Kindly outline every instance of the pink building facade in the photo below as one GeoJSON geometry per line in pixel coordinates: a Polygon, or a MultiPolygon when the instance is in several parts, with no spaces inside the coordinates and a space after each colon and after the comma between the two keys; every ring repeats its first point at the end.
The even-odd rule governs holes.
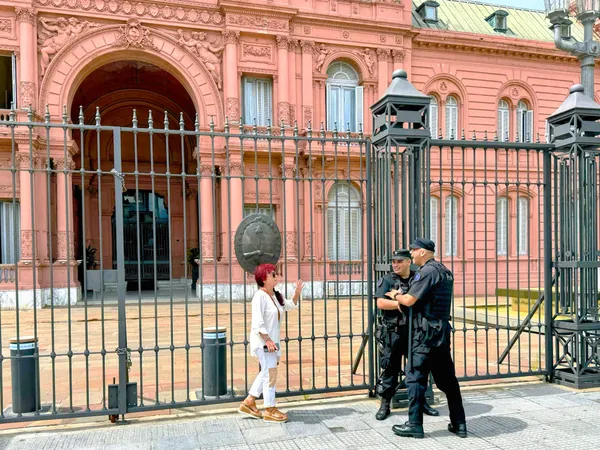
{"type": "MultiPolygon", "coordinates": [[[[0,3],[1,116],[8,118],[11,101],[15,101],[17,120],[28,121],[28,106],[33,107],[32,120],[45,121],[46,105],[52,122],[95,124],[98,110],[103,126],[132,127],[134,109],[140,127],[148,127],[150,109],[156,128],[212,130],[239,129],[241,116],[245,128],[273,126],[276,134],[282,121],[291,136],[295,123],[302,134],[311,126],[316,134],[322,125],[328,137],[334,130],[369,135],[372,128],[369,107],[387,90],[393,70],[403,68],[416,89],[431,96],[432,135],[446,137],[497,135],[499,140],[545,142],[545,120],[565,98],[570,86],[580,81],[578,60],[556,49],[542,12],[506,9],[505,23],[495,23],[497,8],[450,0],[436,2],[319,0],[170,2],[106,0],[37,0],[0,3]],[[450,26],[447,14],[460,3],[473,8],[462,19],[482,22],[470,30],[450,26]],[[519,27],[542,29],[539,40],[520,37],[519,27]]],[[[121,158],[124,173],[141,172],[133,195],[134,176],[127,175],[126,204],[140,204],[158,229],[172,229],[161,234],[172,271],[159,278],[159,286],[186,285],[186,250],[200,247],[201,287],[197,294],[209,299],[242,287],[245,278],[232,250],[233,234],[246,213],[258,210],[272,215],[285,236],[283,259],[293,271],[288,277],[312,279],[314,298],[321,298],[326,289],[320,274],[333,274],[336,281],[366,280],[365,243],[369,239],[365,216],[364,160],[348,151],[333,162],[331,145],[316,164],[329,181],[312,184],[307,153],[298,158],[292,145],[287,152],[261,144],[256,152],[243,152],[235,141],[225,144],[223,137],[196,141],[171,134],[156,139],[131,132],[123,135],[121,158]],[[199,183],[170,182],[168,177],[151,178],[150,173],[201,173],[199,183]],[[339,195],[348,200],[341,213],[352,225],[344,236],[335,233],[339,195]],[[224,184],[215,183],[216,173],[230,176],[224,184]]],[[[96,262],[89,269],[114,268],[114,178],[108,174],[114,166],[111,133],[51,130],[1,127],[0,132],[1,294],[3,305],[15,305],[14,270],[18,270],[22,305],[46,305],[51,288],[55,304],[77,301],[81,297],[80,274],[84,248],[96,250],[96,262]]],[[[480,157],[470,161],[474,178],[485,179],[490,170],[506,172],[527,183],[504,189],[475,191],[431,184],[432,236],[438,243],[442,259],[449,257],[463,280],[457,291],[467,294],[488,289],[484,279],[479,288],[473,270],[494,272],[509,285],[525,269],[538,285],[541,262],[539,205],[531,181],[540,177],[540,167],[524,160],[486,166],[480,157]],[[482,231],[476,215],[484,203],[488,226],[482,231]]],[[[457,169],[446,151],[432,153],[432,179],[450,180],[457,169]]],[[[581,32],[575,23],[571,32],[575,40],[581,32]]]]}

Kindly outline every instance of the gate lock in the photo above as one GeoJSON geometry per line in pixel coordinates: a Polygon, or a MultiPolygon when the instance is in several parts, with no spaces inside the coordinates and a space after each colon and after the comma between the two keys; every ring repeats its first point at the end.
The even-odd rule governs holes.
{"type": "Polygon", "coordinates": [[[126,192],[125,179],[123,174],[119,172],[114,168],[109,172],[112,174],[121,181],[122,189],[123,192],[126,192]]]}
{"type": "Polygon", "coordinates": [[[129,372],[131,368],[132,364],[131,357],[131,349],[129,348],[117,348],[116,351],[117,355],[126,355],[126,363],[128,371],[129,372]]]}

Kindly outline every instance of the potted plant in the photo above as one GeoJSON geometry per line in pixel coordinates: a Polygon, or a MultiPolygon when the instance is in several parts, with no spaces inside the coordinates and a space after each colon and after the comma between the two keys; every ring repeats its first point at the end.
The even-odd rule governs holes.
{"type": "Polygon", "coordinates": [[[196,287],[196,283],[199,277],[199,268],[196,260],[198,260],[200,255],[199,248],[195,247],[196,248],[190,248],[187,253],[187,260],[188,264],[192,267],[192,283],[191,288],[195,293],[196,287]]]}

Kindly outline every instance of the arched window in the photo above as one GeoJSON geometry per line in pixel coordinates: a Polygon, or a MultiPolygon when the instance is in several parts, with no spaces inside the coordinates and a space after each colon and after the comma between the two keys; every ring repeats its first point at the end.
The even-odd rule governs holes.
{"type": "Polygon", "coordinates": [[[332,131],[336,126],[338,131],[346,131],[349,125],[349,130],[356,133],[363,121],[363,87],[358,85],[359,78],[357,72],[348,64],[340,61],[332,63],[328,68],[327,73],[328,78],[326,84],[327,128],[332,131]]]}
{"type": "Polygon", "coordinates": [[[19,261],[20,257],[20,203],[6,202],[0,202],[0,264],[14,264],[19,261]]]}
{"type": "Polygon", "coordinates": [[[458,253],[458,241],[457,237],[458,233],[458,198],[452,195],[445,198],[445,219],[444,242],[444,256],[456,256],[458,253]]]}
{"type": "Polygon", "coordinates": [[[504,100],[500,100],[498,107],[498,120],[497,127],[498,137],[499,141],[509,141],[509,107],[508,103],[504,100]]]}
{"type": "Polygon", "coordinates": [[[438,137],[438,103],[436,97],[432,96],[431,98],[429,111],[430,123],[430,127],[431,137],[435,139],[438,137]]]}
{"type": "Polygon", "coordinates": [[[449,139],[455,138],[459,135],[458,128],[459,127],[458,120],[458,102],[456,98],[452,96],[448,96],[446,102],[445,113],[446,137],[449,139]]]}
{"type": "Polygon", "coordinates": [[[529,219],[529,200],[525,197],[519,197],[517,204],[517,243],[517,251],[518,255],[528,255],[528,241],[529,219]]]}
{"type": "Polygon", "coordinates": [[[358,190],[348,183],[338,182],[330,191],[328,196],[327,217],[327,222],[328,256],[329,260],[340,260],[345,261],[361,259],[361,249],[362,245],[361,230],[361,213],[360,198],[358,190]]]}
{"type": "Polygon", "coordinates": [[[523,142],[530,141],[530,142],[534,140],[533,133],[533,111],[529,109],[528,105],[523,101],[519,101],[517,105],[517,141],[523,142]]]}
{"type": "Polygon", "coordinates": [[[508,219],[508,200],[505,196],[497,200],[496,211],[496,220],[497,224],[496,237],[496,241],[497,255],[504,256],[508,254],[508,230],[509,226],[508,219]]]}
{"type": "Polygon", "coordinates": [[[436,255],[439,244],[439,233],[438,229],[439,217],[439,198],[432,196],[430,198],[430,238],[436,245],[436,255]]]}

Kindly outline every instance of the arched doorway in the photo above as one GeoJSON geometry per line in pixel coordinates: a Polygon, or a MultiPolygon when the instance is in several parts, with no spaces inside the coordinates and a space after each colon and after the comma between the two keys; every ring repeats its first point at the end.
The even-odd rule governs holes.
{"type": "Polygon", "coordinates": [[[195,105],[186,90],[172,74],[155,65],[138,61],[120,61],[109,63],[90,73],[79,86],[74,96],[71,109],[71,120],[79,123],[82,113],[85,124],[95,124],[98,109],[102,125],[130,128],[121,132],[120,159],[127,189],[122,193],[124,222],[122,228],[116,226],[114,180],[110,172],[114,166],[115,152],[112,132],[74,132],[73,140],[79,144],[81,154],[76,158],[77,169],[85,168],[85,176],[74,176],[74,184],[84,193],[77,208],[81,212],[76,219],[76,253],[82,257],[84,248],[96,250],[97,265],[95,269],[111,270],[117,268],[116,235],[123,234],[125,250],[125,276],[128,290],[154,289],[161,280],[185,279],[186,274],[180,263],[188,249],[197,246],[197,202],[191,196],[186,179],[172,179],[167,173],[195,173],[194,142],[192,137],[160,134],[138,133],[131,130],[135,119],[141,128],[147,129],[152,114],[153,126],[158,129],[165,128],[178,129],[182,118],[186,129],[194,129],[195,105]],[[188,206],[184,219],[183,202],[188,206]]]}

